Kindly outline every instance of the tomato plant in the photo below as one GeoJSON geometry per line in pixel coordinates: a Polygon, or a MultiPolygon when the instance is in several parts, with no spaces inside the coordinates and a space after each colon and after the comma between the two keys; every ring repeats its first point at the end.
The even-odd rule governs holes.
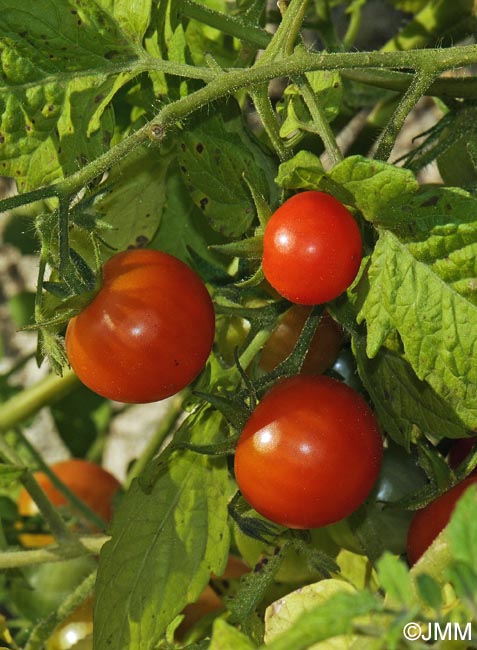
{"type": "Polygon", "coordinates": [[[457,502],[468,488],[477,482],[477,476],[470,476],[437,498],[424,508],[416,512],[411,522],[407,539],[407,551],[408,559],[411,564],[416,563],[438,535],[448,523],[457,502]]]}
{"type": "MultiPolygon", "coordinates": [[[[265,371],[270,372],[286,358],[293,350],[310,311],[309,307],[296,305],[287,310],[265,344],[260,357],[259,365],[265,371]]],[[[326,311],[322,316],[312,340],[301,369],[301,374],[320,374],[329,368],[334,362],[343,343],[343,332],[341,328],[326,311]]]]}
{"type": "Polygon", "coordinates": [[[362,255],[362,241],[358,225],[351,214],[337,199],[323,192],[307,191],[298,194],[289,199],[272,215],[265,228],[263,255],[263,271],[270,284],[283,296],[292,302],[308,305],[324,303],[334,299],[344,292],[354,279],[359,269],[362,255]]]}
{"type": "Polygon", "coordinates": [[[382,440],[377,421],[362,397],[344,384],[324,376],[299,376],[282,381],[266,394],[246,424],[238,443],[235,458],[235,472],[238,485],[246,500],[260,513],[272,521],[293,528],[312,528],[326,525],[344,518],[356,509],[367,497],[379,473],[382,454],[382,440]]]}
{"type": "MultiPolygon", "coordinates": [[[[113,511],[113,500],[120,487],[120,483],[114,476],[98,465],[83,459],[69,459],[52,465],[51,470],[62,482],[75,495],[101,517],[106,521],[110,521],[113,511]]],[[[56,506],[63,506],[67,503],[67,499],[53,484],[49,477],[44,472],[35,472],[34,477],[52,503],[56,506]]],[[[29,517],[38,513],[38,508],[27,490],[23,488],[18,497],[18,506],[19,514],[25,517],[29,517]]],[[[41,533],[33,534],[24,533],[20,535],[20,539],[25,546],[39,546],[50,543],[55,539],[50,535],[41,533]]]]}
{"type": "Polygon", "coordinates": [[[210,352],[214,336],[214,311],[211,299],[202,281],[185,263],[170,255],[152,250],[132,250],[115,255],[104,265],[101,289],[90,304],[68,323],[65,342],[69,362],[81,381],[100,395],[123,402],[149,402],[163,399],[176,393],[191,383],[203,368],[210,352]]]}
{"type": "Polygon", "coordinates": [[[472,450],[476,442],[475,436],[470,438],[461,438],[453,441],[451,448],[450,447],[448,458],[449,464],[452,468],[456,468],[461,462],[465,460],[472,450]]]}

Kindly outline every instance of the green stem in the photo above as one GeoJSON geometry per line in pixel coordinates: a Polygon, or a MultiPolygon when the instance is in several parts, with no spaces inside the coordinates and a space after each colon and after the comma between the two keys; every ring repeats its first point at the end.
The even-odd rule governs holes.
{"type": "Polygon", "coordinates": [[[287,149],[280,135],[279,125],[268,94],[268,87],[265,85],[250,93],[255,107],[271,143],[277,154],[281,162],[285,161],[291,156],[292,152],[287,149]]]}
{"type": "Polygon", "coordinates": [[[102,531],[106,528],[107,524],[101,517],[94,512],[65,485],[56,475],[31,443],[23,434],[21,429],[16,430],[17,435],[32,457],[37,468],[46,474],[53,486],[71,503],[73,507],[83,515],[85,519],[102,531]]]}
{"type": "Polygon", "coordinates": [[[376,152],[374,157],[378,160],[388,160],[397,137],[407,117],[416,104],[432,83],[434,77],[433,73],[424,72],[416,74],[408,89],[403,96],[388,124],[381,134],[377,142],[376,152]]]}
{"type": "Polygon", "coordinates": [[[79,383],[79,381],[73,371],[66,371],[62,377],[53,374],[49,375],[32,386],[26,388],[22,391],[16,394],[0,406],[0,432],[9,430],[15,427],[33,415],[41,408],[49,405],[55,402],[71,392],[79,383]]]}
{"type": "Polygon", "coordinates": [[[270,33],[260,27],[252,25],[250,22],[243,21],[240,17],[234,17],[215,11],[197,3],[192,0],[181,0],[179,9],[184,15],[188,17],[215,28],[222,32],[230,35],[261,48],[266,48],[272,37],[270,33]]]}
{"type": "Polygon", "coordinates": [[[291,55],[272,62],[262,62],[263,56],[256,65],[249,69],[228,69],[218,76],[215,71],[207,70],[213,77],[205,87],[164,107],[153,120],[68,178],[52,186],[14,197],[16,206],[12,206],[12,198],[0,202],[0,211],[28,203],[46,196],[71,195],[126,157],[133,149],[149,140],[161,141],[169,130],[173,129],[178,122],[206,104],[244,88],[251,89],[275,78],[292,76],[314,70],[349,70],[355,68],[370,69],[410,69],[414,70],[433,69],[436,73],[477,63],[477,45],[468,45],[453,48],[389,52],[349,52],[315,53],[299,48],[291,55]]]}
{"type": "Polygon", "coordinates": [[[179,419],[183,412],[183,406],[184,402],[190,394],[191,390],[185,390],[172,400],[168,410],[161,422],[158,428],[139,457],[132,466],[128,474],[124,484],[125,490],[129,489],[133,479],[140,475],[149,462],[157,453],[167,436],[172,433],[179,419]]]}
{"type": "Polygon", "coordinates": [[[55,562],[87,555],[89,553],[94,555],[98,555],[103,545],[110,540],[109,536],[102,535],[100,536],[81,536],[76,539],[76,543],[72,544],[65,542],[60,545],[53,545],[31,550],[7,551],[0,552],[0,569],[8,569],[42,564],[48,562],[55,562]]]}
{"type": "Polygon", "coordinates": [[[44,644],[51,635],[56,627],[78,608],[92,593],[95,585],[97,571],[95,569],[90,575],[86,577],[76,589],[69,595],[55,612],[38,623],[33,629],[25,646],[25,650],[42,650],[45,646],[44,644]]]}
{"type": "Polygon", "coordinates": [[[325,113],[315,95],[309,81],[305,75],[301,75],[297,78],[296,82],[312,118],[314,128],[322,140],[326,151],[333,166],[339,163],[344,158],[339,148],[334,134],[326,117],[325,113]]]}
{"type": "Polygon", "coordinates": [[[357,4],[351,8],[350,13],[350,19],[346,33],[343,39],[343,44],[345,49],[349,49],[353,46],[356,39],[358,35],[361,24],[362,12],[362,6],[359,4],[357,4]]]}
{"type": "Polygon", "coordinates": [[[291,55],[293,50],[304,19],[309,2],[309,0],[291,0],[274,35],[262,57],[258,61],[256,65],[262,65],[276,59],[280,53],[286,56],[291,55]]]}
{"type": "MultiPolygon", "coordinates": [[[[342,76],[351,80],[380,88],[402,92],[406,90],[412,82],[413,76],[411,73],[401,72],[391,70],[355,69],[342,71],[342,76]]],[[[426,95],[447,98],[477,99],[477,77],[446,77],[435,80],[426,91],[426,95]]]]}
{"type": "MultiPolygon", "coordinates": [[[[342,50],[342,46],[339,38],[336,32],[335,26],[333,22],[328,0],[315,0],[315,11],[317,18],[317,23],[316,28],[323,42],[325,48],[330,51],[342,50]]],[[[307,27],[306,22],[303,27],[307,27]]]]}

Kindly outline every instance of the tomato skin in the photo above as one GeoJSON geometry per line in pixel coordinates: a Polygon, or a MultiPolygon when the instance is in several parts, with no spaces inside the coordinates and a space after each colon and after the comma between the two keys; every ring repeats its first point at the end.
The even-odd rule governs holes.
{"type": "MultiPolygon", "coordinates": [[[[312,308],[301,305],[295,305],[287,310],[265,344],[261,354],[259,363],[260,367],[267,372],[271,371],[291,354],[312,308]]],[[[344,338],[342,329],[325,310],[320,319],[301,369],[300,374],[321,374],[333,364],[342,345],[344,338]]]]}
{"type": "Polygon", "coordinates": [[[325,376],[306,376],[300,375],[280,381],[264,397],[246,424],[238,442],[235,457],[235,472],[237,483],[244,497],[255,510],[273,522],[292,528],[312,528],[326,525],[342,519],[359,507],[371,490],[380,470],[383,447],[377,420],[362,397],[344,384],[325,376]]]}
{"type": "Polygon", "coordinates": [[[66,334],[66,351],[71,366],[82,382],[92,390],[106,398],[128,403],[143,403],[161,400],[178,392],[191,383],[204,367],[214,339],[215,322],[213,305],[208,292],[198,275],[179,259],[156,250],[138,249],[119,253],[106,262],[103,268],[103,284],[93,301],[78,315],[69,322],[66,334]]]}
{"type": "MultiPolygon", "coordinates": [[[[82,459],[69,459],[52,465],[51,468],[54,473],[74,494],[88,505],[92,510],[106,521],[110,520],[112,516],[113,499],[120,487],[120,483],[115,477],[98,465],[82,459]]],[[[42,472],[37,472],[33,475],[54,506],[65,505],[67,501],[61,492],[56,489],[46,474],[42,472]]],[[[27,491],[22,489],[17,499],[19,514],[23,516],[32,516],[38,512],[38,508],[27,491]]],[[[42,546],[54,542],[53,536],[46,534],[25,534],[20,536],[20,540],[24,546],[42,546]]]]}
{"type": "Polygon", "coordinates": [[[362,240],[358,225],[349,211],[334,197],[323,192],[305,191],[290,198],[273,214],[265,227],[262,264],[265,277],[275,290],[282,296],[295,303],[309,305],[325,303],[335,298],[345,291],[357,275],[362,257],[362,240]]]}
{"type": "MultiPolygon", "coordinates": [[[[461,438],[454,441],[452,446],[449,451],[448,461],[451,468],[456,469],[460,463],[464,461],[471,452],[477,442],[477,438],[472,437],[470,438],[461,438]]],[[[477,471],[475,469],[473,473],[477,471]]]]}
{"type": "Polygon", "coordinates": [[[410,565],[414,565],[438,535],[445,527],[449,521],[457,501],[468,488],[477,482],[477,476],[472,475],[440,496],[422,509],[417,511],[412,519],[407,538],[407,554],[410,565]]]}

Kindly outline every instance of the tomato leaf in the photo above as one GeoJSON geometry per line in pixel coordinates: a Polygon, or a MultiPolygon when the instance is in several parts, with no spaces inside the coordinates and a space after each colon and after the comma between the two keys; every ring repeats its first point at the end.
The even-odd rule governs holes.
{"type": "MultiPolygon", "coordinates": [[[[83,0],[81,6],[70,0],[58,4],[43,0],[26,4],[8,0],[0,0],[2,56],[3,73],[0,82],[0,104],[2,115],[0,139],[0,158],[3,174],[14,177],[21,191],[32,189],[67,174],[77,171],[78,166],[101,155],[110,142],[113,133],[114,119],[109,104],[116,91],[132,77],[130,72],[113,73],[111,65],[120,64],[127,70],[128,64],[137,61],[138,53],[129,40],[134,22],[129,20],[138,11],[139,16],[149,11],[150,0],[144,0],[127,9],[124,1],[115,3],[113,15],[108,14],[97,1],[83,0]],[[128,36],[119,27],[127,24],[128,36]]],[[[111,1],[102,4],[112,5],[111,1]]]]}
{"type": "Polygon", "coordinates": [[[442,280],[433,267],[417,259],[410,245],[406,245],[390,232],[383,232],[378,240],[369,269],[369,289],[358,316],[359,322],[366,320],[368,330],[367,349],[368,357],[374,358],[390,333],[397,332],[403,345],[404,354],[419,379],[427,381],[436,393],[448,403],[453,418],[457,417],[466,427],[473,428],[477,426],[477,368],[474,363],[475,331],[477,319],[477,307],[466,297],[459,294],[454,287],[442,280]]]}
{"type": "Polygon", "coordinates": [[[416,599],[411,577],[407,568],[402,560],[388,552],[386,552],[380,559],[377,564],[378,578],[382,587],[393,604],[404,605],[410,608],[416,603],[416,599]]]}
{"type": "Polygon", "coordinates": [[[245,128],[241,117],[237,112],[234,104],[227,104],[229,115],[225,120],[221,113],[214,110],[205,119],[193,118],[180,135],[178,149],[179,161],[184,180],[194,202],[202,211],[212,228],[229,237],[238,237],[246,232],[251,225],[255,216],[255,209],[251,195],[243,178],[246,172],[249,181],[259,193],[272,203],[276,200],[273,179],[276,172],[273,159],[245,128]]]}
{"type": "MultiPolygon", "coordinates": [[[[213,459],[187,451],[164,455],[150,464],[142,478],[135,480],[121,503],[112,525],[112,539],[101,551],[95,603],[95,649],[102,650],[113,648],[151,650],[156,648],[168,625],[186,604],[196,599],[208,581],[211,573],[222,574],[228,553],[229,537],[227,522],[227,467],[224,459],[213,459]]],[[[218,413],[205,409],[191,415],[185,426],[193,426],[195,444],[211,442],[218,436],[221,417],[218,413]]]]}
{"type": "Polygon", "coordinates": [[[232,648],[235,650],[252,650],[256,647],[247,637],[234,627],[230,625],[225,621],[221,619],[217,619],[214,623],[211,641],[208,646],[209,650],[229,650],[232,648]]]}
{"type": "Polygon", "coordinates": [[[464,493],[457,503],[448,527],[448,536],[453,554],[455,559],[465,563],[472,567],[477,567],[477,522],[475,517],[475,513],[477,498],[477,491],[474,485],[464,492],[464,493]]]}

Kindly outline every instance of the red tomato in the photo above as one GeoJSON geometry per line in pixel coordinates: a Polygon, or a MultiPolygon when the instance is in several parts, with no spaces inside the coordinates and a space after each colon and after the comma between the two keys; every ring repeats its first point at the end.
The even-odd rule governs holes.
{"type": "Polygon", "coordinates": [[[163,399],[176,393],[192,382],[204,367],[212,346],[215,326],[213,305],[207,290],[198,275],[179,259],[159,251],[142,249],[123,252],[112,257],[104,266],[102,287],[92,302],[77,316],[70,320],[66,334],[66,350],[70,364],[82,382],[95,392],[110,399],[131,403],[144,403],[163,399]]]}
{"type": "Polygon", "coordinates": [[[477,482],[477,476],[472,475],[433,501],[422,509],[417,511],[412,519],[407,538],[407,554],[409,562],[412,566],[418,560],[448,523],[457,501],[465,491],[469,487],[477,482]]]}
{"type": "MultiPolygon", "coordinates": [[[[310,307],[295,305],[284,313],[279,323],[266,342],[261,354],[259,365],[265,371],[270,372],[286,358],[290,355],[294,348],[305,323],[311,311],[310,307]]],[[[331,317],[328,312],[324,311],[311,342],[301,370],[301,374],[321,374],[333,364],[343,343],[343,330],[331,317]]]]}
{"type": "Polygon", "coordinates": [[[308,305],[325,303],[335,298],[344,292],[354,279],[359,269],[362,255],[362,241],[358,226],[352,215],[337,199],[323,192],[307,191],[296,195],[289,199],[272,215],[265,228],[262,261],[264,275],[273,288],[290,301],[308,305]]]}
{"type": "Polygon", "coordinates": [[[326,376],[308,376],[300,375],[280,381],[264,397],[246,424],[238,443],[235,458],[235,472],[238,485],[244,497],[255,510],[273,522],[293,528],[310,528],[324,526],[344,518],[357,509],[366,498],[379,474],[383,447],[377,420],[362,397],[346,385],[326,376]]]}

